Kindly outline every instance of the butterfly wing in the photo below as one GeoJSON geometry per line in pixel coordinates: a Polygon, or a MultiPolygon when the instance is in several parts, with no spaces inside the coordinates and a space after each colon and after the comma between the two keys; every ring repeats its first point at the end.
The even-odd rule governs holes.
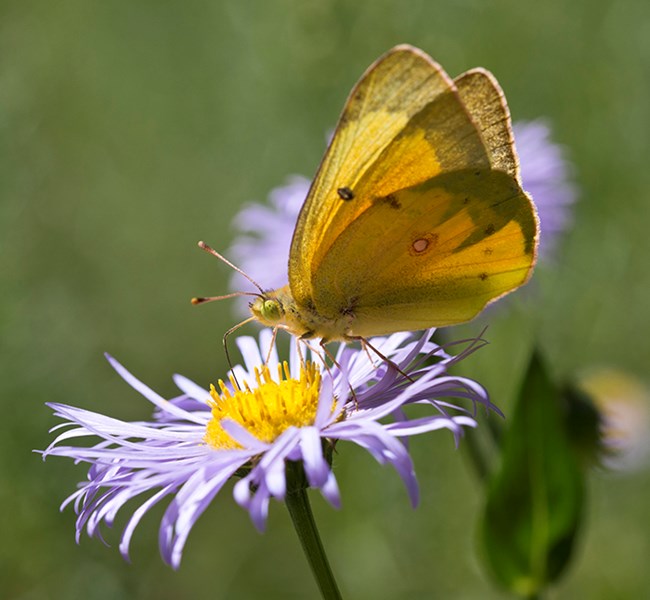
{"type": "Polygon", "coordinates": [[[328,320],[354,314],[352,334],[366,336],[461,322],[473,318],[487,303],[526,282],[536,258],[537,220],[531,201],[521,188],[508,111],[501,91],[493,77],[483,70],[469,71],[454,82],[431,59],[411,47],[397,47],[378,60],[361,79],[348,100],[336,132],[301,213],[293,239],[289,265],[290,288],[298,306],[310,306],[328,320]]]}
{"type": "MultiPolygon", "coordinates": [[[[375,196],[422,182],[447,169],[458,166],[461,161],[454,159],[454,165],[441,163],[435,149],[444,147],[447,143],[458,144],[458,136],[467,136],[464,151],[470,163],[485,166],[489,164],[484,146],[468,113],[462,107],[453,82],[440,66],[419,49],[404,45],[395,47],[369,67],[349,96],[329,147],[323,159],[298,219],[292,242],[289,263],[289,281],[292,294],[299,305],[306,305],[314,296],[312,276],[332,244],[348,224],[370,206],[375,196]],[[355,197],[350,201],[344,200],[337,191],[346,187],[355,197]],[[438,127],[419,125],[433,119],[438,127]],[[401,166],[398,174],[394,169],[395,163],[401,166]]],[[[448,158],[453,154],[448,152],[444,155],[448,158]]]]}
{"type": "Polygon", "coordinates": [[[442,174],[424,183],[393,193],[389,201],[378,201],[348,226],[328,252],[314,277],[314,303],[321,314],[333,317],[337,313],[354,315],[351,334],[365,337],[463,322],[473,318],[489,302],[523,284],[528,278],[535,258],[537,222],[528,197],[513,178],[504,172],[487,169],[471,169],[442,174]]]}
{"type": "Polygon", "coordinates": [[[493,75],[484,69],[478,68],[469,71],[457,77],[454,81],[464,106],[469,112],[481,135],[489,156],[491,168],[507,172],[521,184],[519,170],[518,158],[515,152],[514,141],[509,110],[502,90],[493,75]]]}

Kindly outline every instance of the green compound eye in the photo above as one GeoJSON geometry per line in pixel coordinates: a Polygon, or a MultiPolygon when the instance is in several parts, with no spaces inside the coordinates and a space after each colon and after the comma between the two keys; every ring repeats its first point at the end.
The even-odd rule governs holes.
{"type": "Polygon", "coordinates": [[[270,321],[276,321],[280,319],[282,315],[282,309],[280,303],[276,300],[269,299],[264,301],[261,310],[262,316],[270,321]]]}

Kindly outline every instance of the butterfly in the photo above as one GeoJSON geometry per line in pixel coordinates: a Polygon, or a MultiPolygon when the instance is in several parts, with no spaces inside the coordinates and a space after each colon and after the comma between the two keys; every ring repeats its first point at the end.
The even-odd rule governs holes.
{"type": "MultiPolygon", "coordinates": [[[[425,52],[408,45],[398,45],[379,58],[366,71],[348,97],[337,126],[300,213],[293,236],[288,263],[289,284],[277,290],[261,291],[250,305],[253,320],[267,326],[284,329],[302,339],[321,338],[321,342],[361,340],[374,336],[455,324],[473,319],[486,305],[523,285],[530,276],[536,260],[539,231],[538,220],[532,200],[522,189],[509,112],[503,93],[495,78],[485,69],[472,69],[453,80],[425,52]]],[[[204,243],[200,245],[225,260],[204,243]]],[[[195,304],[213,298],[195,298],[195,304]]]]}

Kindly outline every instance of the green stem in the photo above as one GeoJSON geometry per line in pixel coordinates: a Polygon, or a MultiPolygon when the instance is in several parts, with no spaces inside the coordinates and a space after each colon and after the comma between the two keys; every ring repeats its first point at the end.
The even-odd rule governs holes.
{"type": "Polygon", "coordinates": [[[293,524],[324,600],[341,600],[341,596],[332,572],[319,535],[307,494],[307,487],[301,463],[287,462],[287,472],[288,488],[285,502],[289,511],[293,524]]]}

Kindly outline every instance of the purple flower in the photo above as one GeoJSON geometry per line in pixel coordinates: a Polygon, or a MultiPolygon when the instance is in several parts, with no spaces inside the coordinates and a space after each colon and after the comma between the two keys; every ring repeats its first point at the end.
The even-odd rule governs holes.
{"type": "MultiPolygon", "coordinates": [[[[229,252],[235,263],[265,288],[274,289],[284,285],[288,282],[287,269],[289,252],[294,228],[300,209],[309,190],[310,180],[300,176],[291,176],[285,186],[272,190],[270,197],[270,206],[254,203],[247,205],[235,218],[233,225],[240,233],[229,252]]],[[[538,209],[541,225],[540,260],[549,259],[560,235],[570,227],[572,214],[571,210],[576,198],[576,187],[571,181],[571,166],[565,158],[563,148],[550,140],[551,131],[549,126],[544,120],[514,123],[514,131],[519,159],[523,186],[532,196],[538,209]]],[[[249,289],[250,283],[236,272],[231,281],[231,290],[249,289]]],[[[242,301],[240,305],[241,313],[248,315],[247,302],[242,301]]]]}
{"type": "MultiPolygon", "coordinates": [[[[300,210],[309,190],[310,182],[306,177],[295,175],[288,178],[286,185],[272,190],[269,196],[270,205],[251,203],[245,206],[236,216],[233,222],[234,229],[240,233],[228,253],[236,264],[253,279],[265,288],[272,289],[279,288],[288,282],[288,260],[293,232],[300,210]]],[[[231,279],[231,288],[236,291],[249,288],[250,283],[236,272],[231,279]]],[[[242,314],[249,314],[248,302],[241,302],[242,314]]]]}
{"type": "Polygon", "coordinates": [[[562,233],[570,228],[572,221],[572,208],[577,196],[577,189],[572,180],[572,165],[565,159],[563,147],[551,142],[551,129],[546,121],[540,119],[532,121],[523,121],[515,123],[513,128],[519,159],[523,187],[532,197],[537,207],[540,221],[540,231],[539,260],[549,260],[562,233]]]}
{"type": "Polygon", "coordinates": [[[379,463],[392,465],[404,482],[413,505],[418,503],[418,488],[413,465],[402,438],[443,428],[450,430],[458,443],[464,426],[476,426],[473,416],[479,404],[497,411],[478,382],[448,374],[448,368],[482,346],[482,340],[470,340],[456,357],[431,341],[432,329],[417,338],[405,333],[372,340],[376,347],[410,377],[409,381],[389,363],[371,364],[367,353],[341,345],[336,355],[337,364],[321,371],[310,349],[302,361],[294,343],[288,363],[279,361],[269,330],[262,330],[259,343],[247,336],[237,340],[245,366],[236,366],[228,384],[221,381],[209,391],[180,375],[173,377],[182,394],[167,401],[135,377],[110,356],[108,360],[122,378],[156,407],[151,421],[127,422],[83,409],[60,404],[49,404],[64,422],[53,429],[62,430],[43,454],[68,457],[90,465],[87,478],[63,504],[75,506],[77,542],[85,529],[90,536],[102,538],[101,523],[111,526],[119,510],[134,497],[140,499],[121,536],[120,551],[126,559],[133,531],[147,511],[164,498],[171,498],[160,525],[159,544],[163,560],[176,569],[180,564],[183,547],[194,524],[229,478],[240,477],[234,488],[235,501],[247,510],[259,531],[265,528],[270,498],[283,499],[287,490],[286,461],[301,461],[309,487],[317,488],[332,506],[340,507],[339,489],[331,465],[331,450],[341,440],[363,446],[379,463]],[[407,419],[408,405],[420,404],[417,418],[407,419]],[[470,401],[471,409],[464,409],[449,401],[453,398],[470,401]],[[99,437],[97,444],[87,445],[87,437],[99,437]],[[80,440],[81,446],[67,444],[80,440]]]}

